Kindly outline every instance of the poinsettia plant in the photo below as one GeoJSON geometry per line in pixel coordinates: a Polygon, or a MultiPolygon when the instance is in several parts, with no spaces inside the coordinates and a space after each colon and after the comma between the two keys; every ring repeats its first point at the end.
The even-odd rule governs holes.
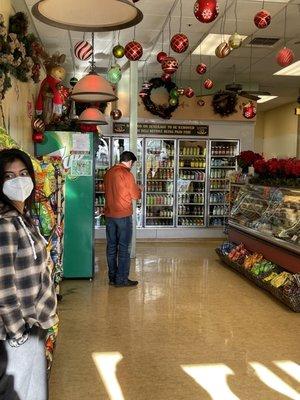
{"type": "Polygon", "coordinates": [[[253,166],[256,161],[259,160],[263,159],[263,157],[259,154],[249,150],[245,151],[242,151],[237,157],[237,163],[239,167],[243,169],[246,168],[253,166]]]}
{"type": "Polygon", "coordinates": [[[296,187],[300,185],[300,160],[295,158],[285,159],[281,159],[273,158],[268,160],[261,159],[254,161],[254,169],[257,176],[250,182],[254,183],[258,183],[266,185],[279,186],[290,186],[296,187]]]}

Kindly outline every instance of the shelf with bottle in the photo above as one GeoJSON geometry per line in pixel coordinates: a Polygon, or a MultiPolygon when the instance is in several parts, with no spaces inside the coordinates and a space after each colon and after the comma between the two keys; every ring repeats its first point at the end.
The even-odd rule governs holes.
{"type": "Polygon", "coordinates": [[[147,193],[146,200],[146,206],[157,206],[157,205],[161,206],[163,205],[171,207],[173,206],[173,196],[169,194],[157,195],[159,194],[151,194],[147,193]]]}
{"type": "Polygon", "coordinates": [[[173,216],[159,216],[149,215],[150,214],[146,215],[146,219],[153,219],[157,220],[166,219],[172,219],[173,221],[173,216]]]}
{"type": "Polygon", "coordinates": [[[226,179],[212,179],[214,180],[210,180],[210,191],[215,190],[229,190],[229,181],[226,179]]]}
{"type": "Polygon", "coordinates": [[[164,180],[162,181],[173,180],[174,178],[174,170],[170,168],[162,168],[158,167],[157,169],[150,168],[150,169],[147,174],[147,179],[148,181],[153,180],[164,180]]]}
{"type": "Polygon", "coordinates": [[[188,168],[195,169],[205,169],[206,167],[206,163],[205,159],[196,158],[194,157],[191,159],[184,159],[180,158],[183,156],[180,156],[178,165],[179,169],[184,169],[188,168]]]}
{"type": "Polygon", "coordinates": [[[199,206],[191,206],[184,204],[179,204],[178,207],[178,215],[181,216],[186,216],[184,215],[193,216],[203,216],[204,214],[204,207],[203,205],[199,206]]]}
{"type": "Polygon", "coordinates": [[[204,204],[204,193],[189,193],[185,192],[187,193],[179,193],[178,196],[178,204],[183,204],[200,205],[204,204]]]}
{"type": "Polygon", "coordinates": [[[204,225],[204,219],[200,217],[200,218],[198,217],[197,219],[184,216],[186,217],[179,217],[178,220],[178,226],[189,227],[203,227],[204,225]]]}
{"type": "Polygon", "coordinates": [[[157,219],[150,218],[146,218],[146,227],[156,227],[154,226],[162,227],[170,227],[170,228],[174,226],[173,222],[173,218],[155,218],[157,219]]]}
{"type": "Polygon", "coordinates": [[[161,192],[168,193],[172,193],[174,187],[173,180],[164,181],[160,180],[161,181],[148,181],[147,184],[146,189],[147,187],[147,192],[156,192],[163,193],[161,192]]]}
{"type": "Polygon", "coordinates": [[[228,203],[229,199],[228,193],[220,192],[221,193],[215,192],[214,193],[210,193],[209,199],[209,203],[212,205],[223,205],[228,203]]]}
{"type": "Polygon", "coordinates": [[[199,144],[192,146],[186,146],[180,147],[179,151],[179,155],[180,157],[189,156],[205,157],[206,155],[206,148],[198,145],[199,144]]]}
{"type": "Polygon", "coordinates": [[[225,219],[218,216],[219,217],[216,217],[210,218],[209,223],[209,227],[213,227],[220,228],[224,227],[226,224],[227,223],[225,219]]]}
{"type": "Polygon", "coordinates": [[[215,168],[210,171],[210,179],[228,179],[226,178],[227,170],[225,169],[220,169],[215,168]]]}
{"type": "Polygon", "coordinates": [[[217,156],[218,157],[234,157],[238,154],[236,154],[236,150],[237,146],[236,143],[226,143],[222,142],[224,143],[219,143],[213,144],[212,142],[211,151],[211,156],[213,157],[217,156]]]}

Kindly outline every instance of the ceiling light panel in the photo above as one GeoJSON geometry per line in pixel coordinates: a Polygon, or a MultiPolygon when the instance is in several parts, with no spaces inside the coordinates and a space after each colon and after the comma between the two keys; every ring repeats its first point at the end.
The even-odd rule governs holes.
{"type": "Polygon", "coordinates": [[[272,75],[289,76],[300,76],[300,61],[296,61],[296,62],[282,69],[281,69],[272,75]]]}
{"type": "MultiPolygon", "coordinates": [[[[220,43],[225,41],[228,42],[228,40],[231,35],[229,34],[210,34],[205,37],[205,38],[193,52],[192,54],[195,55],[201,55],[199,54],[206,55],[211,55],[215,56],[215,50],[216,48],[220,43]]],[[[247,36],[245,36],[241,35],[243,40],[245,40],[247,36]]]]}
{"type": "Polygon", "coordinates": [[[259,94],[257,95],[261,98],[258,100],[257,99],[257,103],[261,103],[259,104],[264,103],[270,101],[276,98],[278,98],[278,96],[267,96],[259,95],[259,94]]]}

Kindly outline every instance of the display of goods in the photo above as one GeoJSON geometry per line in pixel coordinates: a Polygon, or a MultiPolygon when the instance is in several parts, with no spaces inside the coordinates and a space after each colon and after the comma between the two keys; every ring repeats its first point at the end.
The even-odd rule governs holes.
{"type": "Polygon", "coordinates": [[[269,282],[278,276],[279,274],[275,272],[271,272],[270,274],[263,278],[263,281],[268,282],[269,282]]]}
{"type": "Polygon", "coordinates": [[[127,44],[125,47],[125,56],[131,61],[136,61],[138,60],[142,57],[143,53],[143,49],[140,43],[139,43],[135,41],[132,41],[128,43],[127,44]]]}
{"type": "Polygon", "coordinates": [[[215,20],[217,17],[219,13],[219,8],[218,4],[216,0],[197,0],[194,5],[194,14],[197,19],[201,22],[204,23],[209,23],[215,20]]]}
{"type": "Polygon", "coordinates": [[[255,15],[254,20],[254,22],[257,27],[257,28],[262,29],[266,28],[269,25],[271,21],[271,17],[270,13],[266,10],[261,10],[255,15]]]}
{"type": "Polygon", "coordinates": [[[278,288],[288,283],[291,283],[292,281],[292,274],[291,274],[288,272],[285,271],[278,274],[270,281],[270,284],[274,287],[278,288]]]}
{"type": "Polygon", "coordinates": [[[263,261],[258,262],[257,261],[251,269],[251,273],[252,273],[257,276],[261,275],[273,270],[275,267],[275,266],[272,262],[265,260],[261,260],[263,261]]]}
{"type": "Polygon", "coordinates": [[[254,253],[249,255],[245,258],[243,266],[247,269],[250,269],[255,265],[253,264],[258,263],[263,260],[263,255],[258,253],[254,253]]]}
{"type": "Polygon", "coordinates": [[[207,68],[206,64],[202,63],[201,62],[198,66],[197,64],[196,71],[197,73],[201,75],[205,74],[206,70],[207,72],[207,68]]]}
{"type": "Polygon", "coordinates": [[[233,249],[231,251],[228,255],[228,257],[231,261],[236,262],[240,264],[243,264],[245,258],[249,253],[247,249],[245,247],[242,243],[233,249]]]}
{"type": "Polygon", "coordinates": [[[176,72],[178,68],[179,65],[177,60],[175,58],[171,57],[167,57],[161,62],[162,70],[163,70],[165,74],[172,74],[176,72]]]}
{"type": "Polygon", "coordinates": [[[294,52],[290,49],[286,47],[283,47],[277,54],[276,59],[278,64],[283,67],[286,67],[293,63],[295,58],[294,52]]]}
{"type": "Polygon", "coordinates": [[[228,43],[227,42],[223,42],[219,44],[215,50],[215,55],[219,58],[224,58],[230,54],[231,50],[231,49],[228,43]]]}
{"type": "Polygon", "coordinates": [[[226,255],[230,253],[236,246],[234,243],[228,242],[226,242],[222,244],[219,248],[219,250],[220,250],[222,254],[226,255]]]}
{"type": "Polygon", "coordinates": [[[162,51],[158,53],[157,56],[157,61],[160,63],[164,62],[163,61],[167,56],[168,55],[164,52],[162,51]]]}
{"type": "Polygon", "coordinates": [[[283,290],[283,294],[287,297],[298,297],[300,300],[300,286],[297,282],[297,280],[296,275],[293,275],[292,278],[291,282],[284,285],[283,290]]]}
{"type": "Polygon", "coordinates": [[[119,58],[118,59],[123,57],[125,53],[125,49],[122,45],[118,44],[119,45],[114,46],[113,50],[113,54],[115,58],[119,58]]]}
{"type": "Polygon", "coordinates": [[[74,47],[74,53],[76,57],[80,60],[84,61],[89,59],[91,56],[93,52],[93,48],[91,44],[89,42],[85,41],[80,41],[76,43],[74,47]]]}
{"type": "Polygon", "coordinates": [[[177,53],[182,53],[186,51],[189,45],[189,41],[187,36],[185,34],[179,33],[177,34],[176,34],[172,37],[170,45],[173,51],[177,53]]]}

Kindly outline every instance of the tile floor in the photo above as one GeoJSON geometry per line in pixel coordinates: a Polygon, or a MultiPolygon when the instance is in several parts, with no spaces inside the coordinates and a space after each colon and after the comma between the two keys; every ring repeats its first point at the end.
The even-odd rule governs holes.
{"type": "Polygon", "coordinates": [[[136,278],[141,282],[137,288],[115,288],[107,285],[104,244],[97,244],[96,253],[100,269],[93,282],[73,280],[64,282],[62,289],[64,297],[60,307],[60,330],[51,377],[50,400],[210,400],[271,400],[300,399],[300,349],[300,331],[299,316],[237,274],[221,264],[214,252],[217,242],[213,241],[164,243],[157,242],[137,243],[137,258],[132,263],[132,278],[136,278]]]}

